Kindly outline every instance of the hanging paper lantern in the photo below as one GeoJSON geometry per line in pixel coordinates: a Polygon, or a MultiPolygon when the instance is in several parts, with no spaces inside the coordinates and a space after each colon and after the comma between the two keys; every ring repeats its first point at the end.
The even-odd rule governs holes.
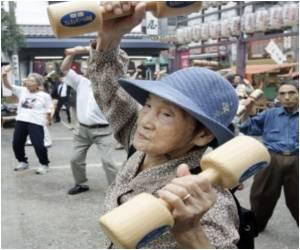
{"type": "Polygon", "coordinates": [[[271,7],[270,12],[269,29],[273,30],[274,29],[280,29],[284,26],[283,21],[283,8],[281,6],[277,5],[271,7]]]}
{"type": "Polygon", "coordinates": [[[298,24],[299,18],[299,6],[295,3],[289,3],[284,5],[282,10],[283,20],[283,25],[286,27],[290,27],[298,24]]]}
{"type": "Polygon", "coordinates": [[[260,31],[264,32],[267,31],[269,22],[269,15],[267,10],[265,9],[261,9],[256,12],[256,22],[255,29],[256,31],[260,31]]]}
{"type": "Polygon", "coordinates": [[[201,25],[197,24],[199,25],[194,25],[192,28],[192,40],[195,42],[199,42],[201,39],[201,25]]]}
{"type": "Polygon", "coordinates": [[[243,31],[246,33],[250,34],[255,32],[256,20],[256,14],[254,13],[245,13],[243,17],[243,31]]]}
{"type": "Polygon", "coordinates": [[[222,20],[221,25],[221,37],[226,38],[230,37],[231,36],[230,25],[230,20],[228,19],[224,19],[226,20],[222,20]]]}
{"type": "Polygon", "coordinates": [[[234,17],[230,19],[229,20],[229,24],[230,32],[232,36],[239,36],[241,33],[241,18],[239,16],[235,16],[237,17],[234,17]]]}
{"type": "Polygon", "coordinates": [[[207,23],[202,23],[201,28],[201,39],[204,40],[208,40],[209,38],[209,24],[207,23]]]}

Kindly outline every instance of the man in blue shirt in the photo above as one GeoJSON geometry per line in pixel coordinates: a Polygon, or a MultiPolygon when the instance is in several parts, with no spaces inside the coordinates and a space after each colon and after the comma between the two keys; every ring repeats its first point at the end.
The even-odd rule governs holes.
{"type": "Polygon", "coordinates": [[[255,215],[259,233],[264,230],[268,221],[272,215],[273,211],[281,193],[281,187],[283,186],[287,206],[298,225],[299,219],[299,151],[299,113],[298,109],[299,99],[299,92],[298,85],[294,82],[282,84],[278,91],[278,97],[281,107],[272,108],[265,111],[252,118],[247,118],[239,127],[241,132],[248,135],[258,136],[262,136],[262,141],[269,151],[271,156],[271,162],[269,167],[259,172],[255,175],[251,190],[250,196],[251,208],[255,215]]]}

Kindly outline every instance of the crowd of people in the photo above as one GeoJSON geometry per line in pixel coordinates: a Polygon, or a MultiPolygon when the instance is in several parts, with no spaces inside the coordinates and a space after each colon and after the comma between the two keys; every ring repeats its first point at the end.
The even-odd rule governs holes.
{"type": "MultiPolygon", "coordinates": [[[[247,99],[247,111],[235,121],[236,128],[243,134],[262,137],[262,142],[270,152],[271,158],[270,166],[255,175],[250,197],[251,209],[254,213],[258,231],[262,233],[271,217],[283,185],[287,205],[298,226],[299,175],[298,170],[299,163],[298,140],[299,135],[298,118],[299,91],[297,82],[286,82],[280,86],[277,98],[281,105],[248,117],[255,102],[249,94],[254,90],[250,83],[244,81],[242,76],[236,74],[230,82],[214,71],[198,67],[185,68],[170,74],[163,72],[157,72],[155,80],[143,80],[139,70],[127,71],[128,56],[120,47],[121,37],[141,22],[145,13],[145,5],[141,3],[128,3],[112,4],[104,1],[103,6],[107,11],[112,11],[119,14],[131,7],[135,9],[133,15],[128,17],[104,21],[97,38],[90,46],[66,49],[64,59],[60,67],[58,82],[55,86],[52,95],[58,99],[54,114],[55,121],[60,122],[59,112],[62,106],[66,107],[68,121],[71,122],[68,100],[71,89],[76,92],[78,126],[74,132],[72,153],[70,163],[74,179],[74,186],[68,192],[71,196],[89,190],[86,173],[86,160],[87,152],[91,145],[96,144],[109,184],[104,203],[103,213],[110,211],[142,192],[147,192],[159,197],[170,204],[175,221],[174,228],[146,244],[145,248],[236,248],[239,240],[239,217],[233,197],[228,190],[212,185],[205,179],[191,174],[191,168],[196,166],[208,147],[222,144],[236,136],[230,127],[235,117],[240,99],[247,99]],[[126,151],[135,150],[119,169],[113,164],[114,140],[122,144],[126,151]],[[82,69],[82,76],[70,68],[76,55],[89,52],[88,69],[82,69]]],[[[11,85],[7,77],[8,69],[2,69],[2,81],[19,99],[17,120],[13,138],[13,149],[19,164],[14,170],[19,171],[29,168],[25,150],[26,137],[29,135],[41,166],[36,172],[44,175],[50,169],[47,149],[44,144],[44,126],[51,122],[51,113],[52,103],[50,95],[41,90],[43,77],[35,73],[28,74],[23,87],[11,85]]],[[[107,238],[106,247],[114,247],[113,243],[107,238]]]]}

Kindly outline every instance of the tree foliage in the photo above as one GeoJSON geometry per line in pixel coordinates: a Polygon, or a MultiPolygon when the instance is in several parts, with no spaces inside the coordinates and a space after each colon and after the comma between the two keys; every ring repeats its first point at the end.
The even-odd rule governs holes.
{"type": "Polygon", "coordinates": [[[15,7],[16,3],[11,1],[9,3],[9,12],[5,11],[2,0],[1,2],[1,42],[2,46],[1,51],[9,56],[10,56],[15,52],[17,52],[18,48],[19,48],[25,44],[24,36],[16,23],[15,11],[15,7]]]}

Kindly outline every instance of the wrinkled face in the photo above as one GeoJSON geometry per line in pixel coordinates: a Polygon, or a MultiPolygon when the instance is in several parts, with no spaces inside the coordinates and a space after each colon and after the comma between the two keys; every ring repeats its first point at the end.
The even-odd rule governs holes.
{"type": "Polygon", "coordinates": [[[284,108],[288,108],[292,109],[297,107],[299,103],[299,93],[296,87],[292,85],[284,85],[280,87],[278,93],[278,97],[277,97],[279,101],[284,108]]]}
{"type": "Polygon", "coordinates": [[[148,154],[158,156],[168,154],[176,154],[187,149],[193,144],[192,141],[197,124],[196,120],[177,106],[159,97],[150,94],[142,110],[140,111],[137,126],[138,124],[137,130],[135,134],[133,143],[135,148],[148,154]]]}
{"type": "Polygon", "coordinates": [[[37,92],[35,91],[39,90],[39,85],[36,81],[34,77],[28,77],[26,81],[25,85],[29,92],[37,92]]]}

